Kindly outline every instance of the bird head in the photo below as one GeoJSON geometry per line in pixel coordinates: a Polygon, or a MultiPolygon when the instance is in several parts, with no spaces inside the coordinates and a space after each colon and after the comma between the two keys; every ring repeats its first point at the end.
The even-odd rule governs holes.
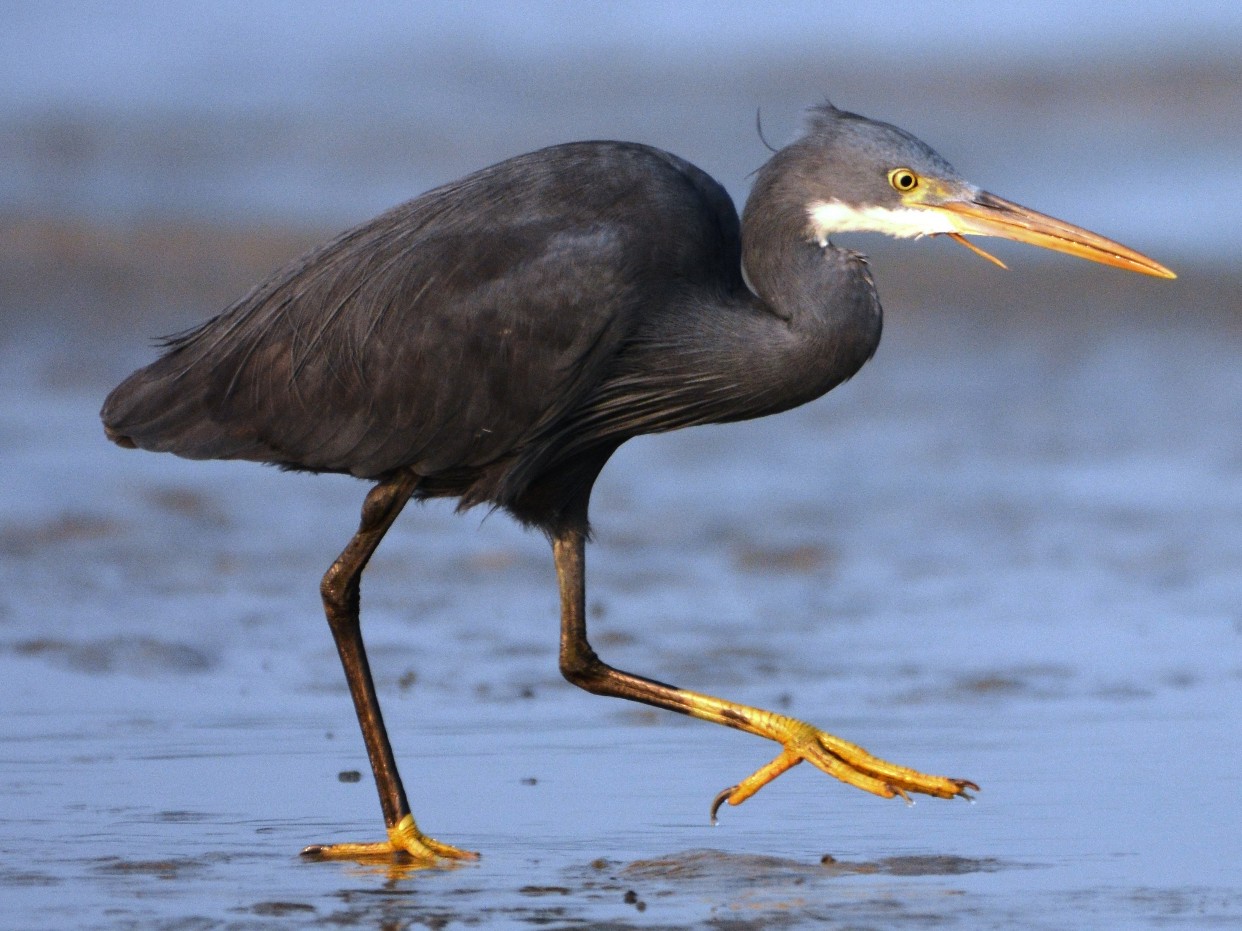
{"type": "Polygon", "coordinates": [[[809,235],[823,245],[833,233],[855,231],[878,232],[901,238],[945,234],[1003,268],[1003,263],[967,240],[965,236],[995,236],[1031,244],[1117,267],[1159,277],[1174,278],[1175,274],[1160,264],[1110,239],[990,194],[963,179],[946,160],[919,139],[894,126],[845,112],[826,104],[811,111],[808,134],[794,146],[808,159],[801,174],[804,192],[810,191],[806,207],[809,235]]]}

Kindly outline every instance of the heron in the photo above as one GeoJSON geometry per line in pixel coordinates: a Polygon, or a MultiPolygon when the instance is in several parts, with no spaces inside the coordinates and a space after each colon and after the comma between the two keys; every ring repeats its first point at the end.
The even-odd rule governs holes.
{"type": "Polygon", "coordinates": [[[758,169],[741,217],[723,186],[690,162],[649,145],[614,141],[564,143],[514,157],[440,186],[350,230],[272,275],[219,315],[164,342],[162,356],[115,387],[101,409],[107,437],[119,445],[199,459],[242,459],[313,473],[344,473],[370,482],[357,531],[321,579],[321,599],[353,700],[379,795],[387,837],[377,842],[310,845],[302,853],[317,858],[391,858],[428,865],[478,856],[424,834],[415,822],[385,727],[360,630],[360,579],[369,559],[407,502],[441,497],[501,510],[549,538],[560,592],[559,668],[566,680],[594,694],[623,698],[749,732],[781,746],[775,759],[717,795],[710,810],[741,803],[801,761],[877,797],[967,797],[978,785],[890,763],[807,722],[619,670],[600,659],[587,637],[585,557],[592,486],[614,451],[635,436],[772,415],[816,399],[856,374],[876,350],[881,334],[881,307],[866,257],[831,242],[834,234],[865,230],[902,238],[946,235],[999,263],[965,236],[1003,237],[1148,275],[1174,279],[1170,269],[1115,241],[993,195],[964,179],[934,149],[902,129],[824,104],[810,108],[803,133],[758,169]]]}

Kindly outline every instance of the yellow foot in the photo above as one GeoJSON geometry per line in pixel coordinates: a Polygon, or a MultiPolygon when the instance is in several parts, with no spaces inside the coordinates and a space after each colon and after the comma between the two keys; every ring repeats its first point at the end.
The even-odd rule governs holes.
{"type": "Polygon", "coordinates": [[[363,843],[348,843],[308,846],[301,851],[301,855],[308,858],[322,860],[338,860],[343,859],[359,861],[399,860],[432,866],[443,860],[472,860],[478,858],[478,854],[442,843],[421,833],[417,827],[412,816],[407,814],[398,824],[388,829],[388,840],[383,842],[363,843]]]}
{"type": "Polygon", "coordinates": [[[980,790],[972,781],[924,774],[915,770],[888,762],[872,755],[860,746],[850,743],[803,722],[769,712],[761,712],[748,717],[746,729],[781,743],[785,749],[778,757],[741,782],[724,790],[715,797],[711,809],[711,820],[715,824],[718,809],[726,802],[734,806],[739,805],[781,774],[804,760],[839,780],[885,798],[900,796],[910,803],[909,793],[920,793],[942,798],[971,797],[966,790],[980,790]]]}

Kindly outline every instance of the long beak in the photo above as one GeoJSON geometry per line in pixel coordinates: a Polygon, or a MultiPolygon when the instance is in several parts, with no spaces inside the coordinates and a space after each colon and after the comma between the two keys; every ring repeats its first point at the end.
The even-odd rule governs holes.
{"type": "Polygon", "coordinates": [[[1163,278],[1176,278],[1175,273],[1151,259],[1116,242],[1079,227],[1029,209],[986,192],[978,191],[969,199],[955,199],[928,206],[945,214],[957,233],[949,234],[979,253],[978,248],[959,239],[962,234],[1001,237],[1061,252],[1108,265],[1163,278]]]}

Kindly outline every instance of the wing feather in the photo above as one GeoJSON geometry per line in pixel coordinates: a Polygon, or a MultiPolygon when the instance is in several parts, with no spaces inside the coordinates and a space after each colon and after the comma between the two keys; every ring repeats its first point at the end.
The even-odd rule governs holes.
{"type": "MultiPolygon", "coordinates": [[[[121,442],[196,458],[245,458],[296,468],[377,477],[401,468],[445,478],[447,492],[461,494],[485,477],[491,486],[473,489],[472,500],[521,493],[504,475],[513,464],[547,460],[546,444],[568,442],[562,427],[611,375],[634,334],[692,281],[739,277],[736,211],[721,187],[689,164],[652,148],[624,143],[577,143],[520,156],[425,194],[343,235],[273,276],[218,317],[168,341],[166,355],[133,375],[110,395],[102,413],[110,435],[121,442]]],[[[629,414],[633,425],[656,424],[665,399],[654,395],[629,414]]],[[[607,403],[590,416],[609,417],[607,403]]]]}

